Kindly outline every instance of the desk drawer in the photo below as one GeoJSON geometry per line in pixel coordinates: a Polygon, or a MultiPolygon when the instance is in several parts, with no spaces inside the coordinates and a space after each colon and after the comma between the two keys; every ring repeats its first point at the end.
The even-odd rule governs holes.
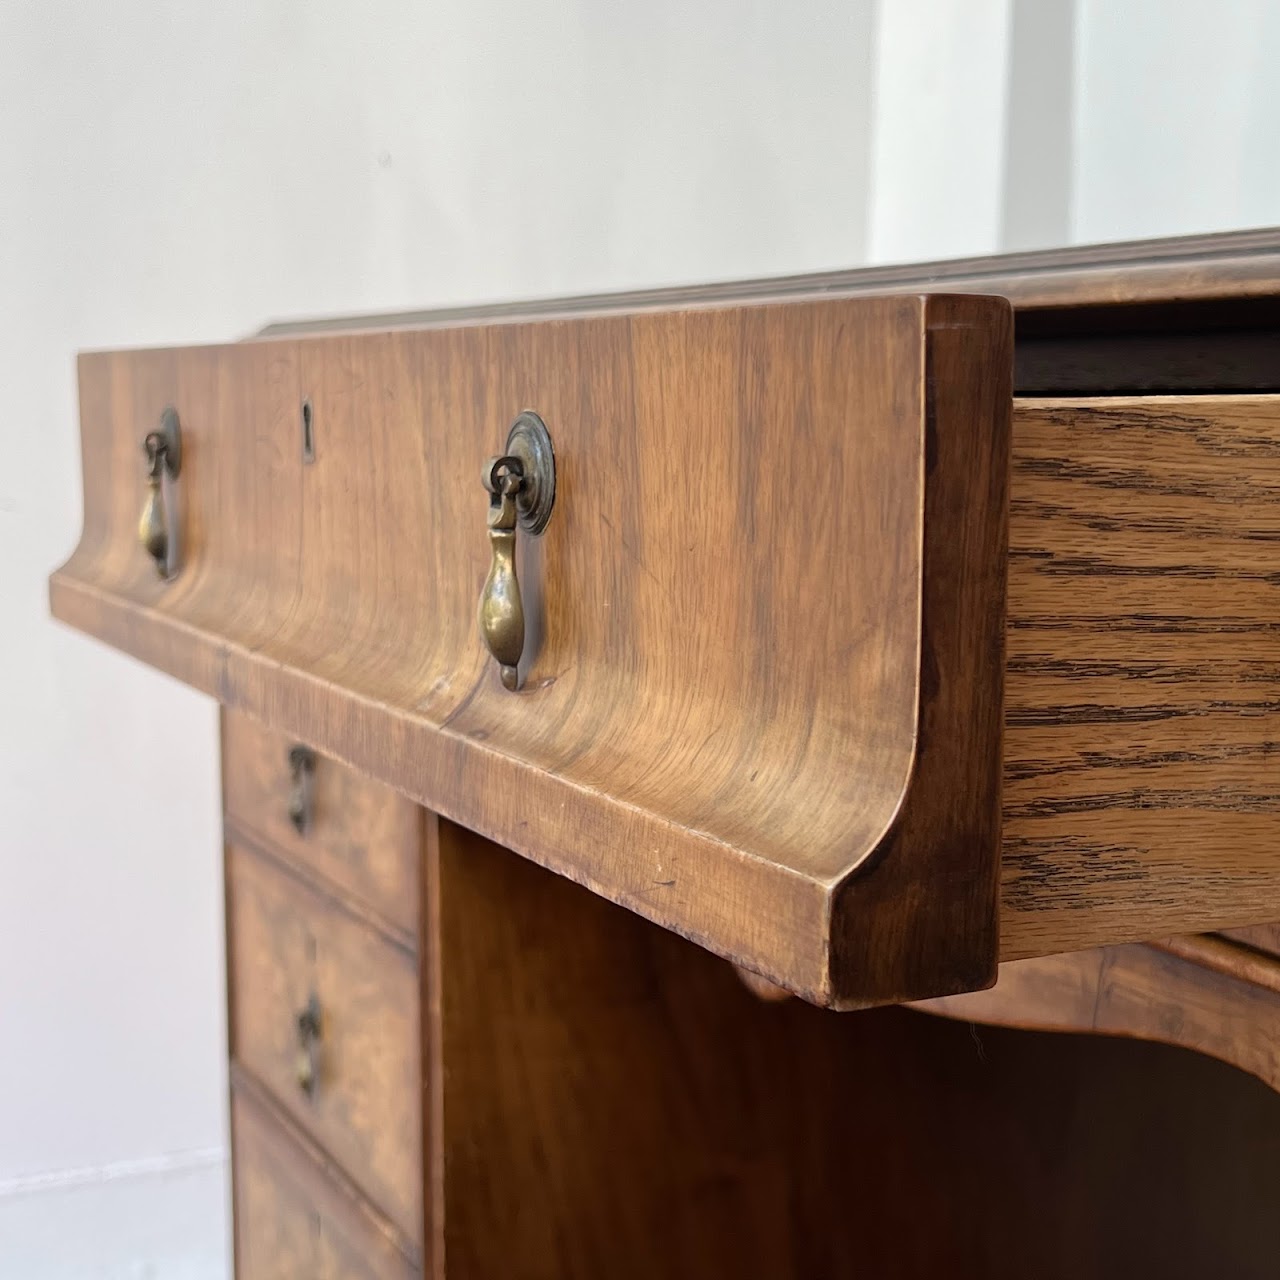
{"type": "Polygon", "coordinates": [[[233,1097],[231,1111],[234,1152],[234,1192],[236,1280],[414,1280],[421,1272],[397,1247],[393,1228],[339,1180],[329,1177],[305,1148],[291,1140],[281,1122],[238,1091],[233,1097]]]}
{"type": "MultiPolygon", "coordinates": [[[[96,355],[81,363],[87,532],[52,588],[57,613],[355,765],[405,795],[816,1001],[845,1008],[982,988],[1003,960],[1251,924],[1276,913],[1280,811],[1268,782],[1280,720],[1280,643],[1275,547],[1280,544],[1280,404],[1274,396],[1013,400],[1009,314],[1002,300],[937,296],[811,299],[803,302],[272,340],[187,351],[96,355]],[[186,561],[162,581],[135,537],[145,486],[137,430],[172,402],[185,416],[186,561]],[[552,432],[555,506],[541,536],[506,529],[475,474],[533,408],[552,432]],[[490,648],[518,567],[528,627],[518,663],[495,662],[475,624],[482,590],[490,648]],[[309,404],[314,450],[299,447],[299,402],[309,404]]],[[[484,479],[498,489],[520,479],[501,457],[484,479]]]]}
{"type": "Polygon", "coordinates": [[[421,812],[416,805],[385,786],[316,752],[242,713],[227,710],[222,717],[222,761],[226,818],[231,831],[239,831],[320,876],[412,937],[417,936],[421,812]]]}
{"type": "Polygon", "coordinates": [[[822,1002],[849,1006],[971,988],[992,978],[997,960],[1000,728],[1011,365],[1010,307],[999,298],[895,296],[263,341],[194,350],[84,356],[81,366],[87,532],[73,560],[53,581],[54,610],[442,814],[822,1002]],[[139,430],[175,406],[184,443],[166,514],[177,550],[163,577],[136,532],[151,487],[139,430]],[[550,484],[514,516],[490,492],[521,480],[509,462],[535,434],[530,413],[545,424],[551,447],[524,453],[555,467],[554,502],[538,536],[550,484]]]}
{"type": "Polygon", "coordinates": [[[414,955],[373,932],[336,902],[313,891],[282,867],[233,845],[227,849],[230,1034],[233,1060],[259,1081],[296,1123],[312,1137],[417,1246],[422,1239],[422,1051],[420,1038],[418,961],[414,955]]]}

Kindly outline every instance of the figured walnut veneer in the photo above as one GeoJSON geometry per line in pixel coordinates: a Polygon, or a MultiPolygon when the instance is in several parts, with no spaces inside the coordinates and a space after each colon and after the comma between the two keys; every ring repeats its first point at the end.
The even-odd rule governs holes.
{"type": "Polygon", "coordinates": [[[850,1006],[980,987],[994,976],[1011,338],[1009,306],[1000,299],[904,297],[249,343],[200,349],[86,356],[81,363],[86,515],[83,542],[51,584],[54,613],[532,858],[821,1002],[850,1006]],[[486,569],[481,465],[526,406],[549,423],[557,453],[557,504],[544,537],[522,544],[524,581],[539,632],[521,694],[504,691],[476,633],[475,604],[486,569]],[[133,536],[142,493],[139,434],[165,404],[178,405],[184,434],[182,574],[159,582],[133,536]],[[303,462],[299,407],[311,402],[315,461],[303,462]]]}

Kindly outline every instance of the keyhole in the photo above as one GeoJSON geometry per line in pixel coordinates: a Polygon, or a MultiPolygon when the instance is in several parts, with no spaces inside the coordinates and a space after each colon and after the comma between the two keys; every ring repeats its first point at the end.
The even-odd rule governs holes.
{"type": "Polygon", "coordinates": [[[303,402],[301,411],[302,431],[302,451],[304,463],[310,463],[315,460],[313,416],[312,402],[308,399],[303,402]]]}

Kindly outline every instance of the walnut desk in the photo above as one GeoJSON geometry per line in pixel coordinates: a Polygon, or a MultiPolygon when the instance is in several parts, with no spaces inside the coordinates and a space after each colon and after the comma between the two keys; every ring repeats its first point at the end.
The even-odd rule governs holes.
{"type": "MultiPolygon", "coordinates": [[[[1280,1087],[1280,522],[1280,234],[1251,233],[596,298],[277,327],[230,346],[85,354],[79,362],[85,503],[83,540],[49,586],[55,616],[206,692],[221,702],[236,1245],[240,1280],[303,1276],[523,1277],[929,1275],[949,1261],[987,1275],[1103,1274],[1133,1241],[1090,1195],[1117,1160],[1067,1121],[1084,1096],[1120,1116],[1096,1042],[1007,1036],[998,1042],[1075,1101],[1033,1100],[977,1069],[966,1022],[1114,1034],[1185,1045],[1280,1087]],[[961,1021],[852,1011],[910,1003],[961,1021]],[[1041,1123],[1060,1128],[1038,1157],[1024,1138],[1041,1123]]],[[[1227,1176],[1210,1164],[1165,1187],[1177,1149],[1139,1179],[1185,1229],[1164,1232],[1168,1275],[1221,1245],[1201,1223],[1227,1176]]],[[[1194,1090],[1275,1139],[1277,1113],[1243,1075],[1165,1050],[1142,1050],[1141,1093],[1201,1070],[1194,1090]]],[[[1232,1226],[1242,1275],[1280,1243],[1265,1215],[1232,1226]]]]}

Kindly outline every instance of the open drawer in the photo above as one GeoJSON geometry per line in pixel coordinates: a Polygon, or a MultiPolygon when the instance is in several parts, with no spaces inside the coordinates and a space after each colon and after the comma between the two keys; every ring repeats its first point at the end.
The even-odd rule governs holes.
{"type": "Polygon", "coordinates": [[[213,348],[83,356],[81,366],[85,536],[50,588],[55,614],[395,787],[406,795],[817,1001],[845,1007],[961,992],[990,983],[999,959],[1268,918],[1277,882],[1261,838],[1275,823],[1258,774],[1268,767],[1280,633],[1265,619],[1280,432],[1267,401],[1023,402],[1013,412],[1010,308],[996,297],[916,296],[810,301],[266,340],[213,348]],[[475,623],[483,592],[491,626],[511,616],[510,541],[485,537],[490,497],[479,482],[521,410],[537,412],[554,445],[555,501],[541,536],[513,533],[526,630],[504,680],[475,623]],[[162,577],[138,544],[138,515],[150,490],[142,443],[170,406],[181,422],[181,470],[159,476],[173,576],[162,577]]]}

